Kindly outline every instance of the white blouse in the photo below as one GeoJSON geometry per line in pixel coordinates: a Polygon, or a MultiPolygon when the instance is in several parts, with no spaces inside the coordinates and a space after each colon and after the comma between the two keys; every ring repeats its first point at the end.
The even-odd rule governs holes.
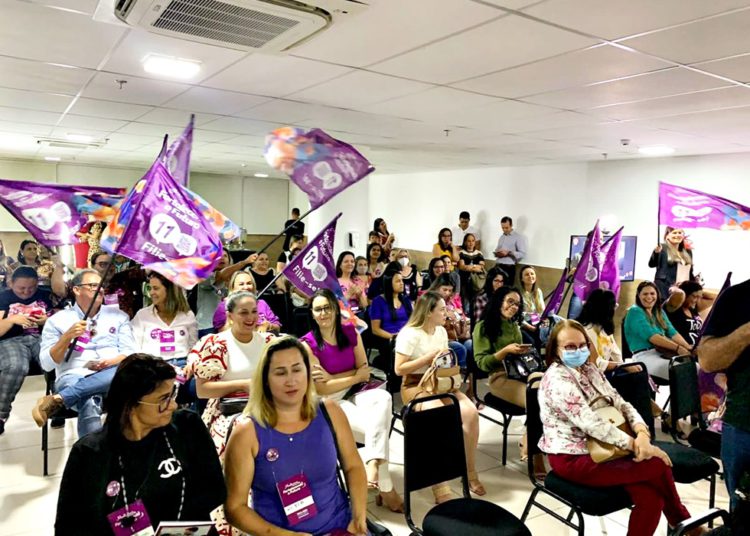
{"type": "MultiPolygon", "coordinates": [[[[422,357],[432,352],[448,349],[448,337],[445,328],[441,326],[436,326],[434,334],[429,334],[421,328],[411,327],[404,327],[396,337],[395,352],[408,356],[410,360],[422,357]]],[[[425,366],[412,372],[412,374],[423,374],[429,366],[425,366]]]]}
{"type": "Polygon", "coordinates": [[[198,326],[196,318],[192,311],[178,313],[170,325],[166,324],[158,315],[153,304],[138,311],[131,322],[137,348],[141,352],[166,359],[185,358],[198,340],[198,326]]]}

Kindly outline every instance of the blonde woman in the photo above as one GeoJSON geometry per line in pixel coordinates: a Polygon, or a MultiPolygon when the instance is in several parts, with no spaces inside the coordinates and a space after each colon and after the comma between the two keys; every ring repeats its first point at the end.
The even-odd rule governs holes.
{"type": "Polygon", "coordinates": [[[649,260],[649,267],[656,268],[654,281],[659,291],[661,298],[666,300],[670,295],[670,288],[686,280],[694,280],[693,267],[693,255],[686,242],[684,229],[667,227],[664,236],[665,242],[655,248],[649,260]]]}
{"type": "MultiPolygon", "coordinates": [[[[261,299],[257,299],[258,317],[257,323],[259,332],[269,332],[279,333],[281,326],[281,322],[267,303],[261,299]]],[[[229,290],[230,293],[234,292],[245,291],[253,294],[257,293],[257,286],[252,273],[245,271],[239,271],[234,273],[230,281],[229,290]]],[[[221,332],[229,328],[227,317],[226,300],[222,300],[217,307],[213,319],[213,325],[216,332],[221,332]]]]}

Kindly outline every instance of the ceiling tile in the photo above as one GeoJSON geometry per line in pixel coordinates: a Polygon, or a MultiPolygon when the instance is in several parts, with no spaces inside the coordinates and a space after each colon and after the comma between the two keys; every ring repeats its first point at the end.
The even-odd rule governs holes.
{"type": "Polygon", "coordinates": [[[538,95],[524,99],[530,102],[567,109],[585,109],[610,104],[623,103],[726,86],[727,82],[679,67],[673,68],[599,84],[538,95]]]}
{"type": "Polygon", "coordinates": [[[55,7],[67,10],[77,11],[91,15],[93,14],[97,6],[98,0],[26,0],[30,3],[51,7],[55,7]]]}
{"type": "Polygon", "coordinates": [[[638,50],[681,63],[691,63],[717,59],[750,52],[750,43],[746,37],[750,26],[750,9],[712,18],[622,41],[623,44],[638,50]]]}
{"type": "Polygon", "coordinates": [[[573,33],[517,16],[512,15],[431,44],[373,66],[371,70],[414,79],[443,84],[458,81],[593,45],[597,41],[573,33]]]}
{"type": "Polygon", "coordinates": [[[191,82],[207,79],[228,66],[242,58],[246,53],[239,51],[151,33],[141,29],[133,28],[107,61],[103,69],[108,71],[138,76],[145,76],[167,80],[175,80],[159,74],[145,72],[142,63],[149,54],[155,54],[191,60],[200,62],[200,71],[191,82]]]}
{"type": "MultiPolygon", "coordinates": [[[[499,126],[501,131],[507,133],[519,134],[558,127],[575,126],[580,127],[601,122],[601,118],[583,114],[578,112],[560,111],[542,115],[536,115],[532,117],[524,117],[512,119],[505,118],[499,126]]],[[[495,129],[494,124],[487,127],[491,130],[495,129]]]]}
{"type": "Polygon", "coordinates": [[[36,91],[74,95],[82,88],[95,71],[90,70],[49,64],[40,61],[26,60],[0,56],[0,86],[26,90],[31,89],[36,91]]]}
{"type": "Polygon", "coordinates": [[[202,83],[201,85],[215,88],[231,90],[258,95],[283,96],[318,83],[343,75],[352,70],[346,67],[290,56],[255,53],[249,56],[202,83]]]}
{"type": "Polygon", "coordinates": [[[468,108],[473,108],[492,104],[500,100],[495,98],[444,87],[436,87],[421,92],[360,108],[364,112],[428,121],[445,122],[446,116],[455,117],[455,113],[468,108]]]}
{"type": "Polygon", "coordinates": [[[0,121],[0,132],[9,132],[23,134],[30,134],[36,136],[47,136],[52,128],[48,125],[38,125],[23,123],[19,123],[4,121],[0,121]]]}
{"type": "Polygon", "coordinates": [[[345,65],[363,67],[412,49],[502,15],[502,11],[468,0],[453,0],[436,5],[434,0],[381,0],[371,4],[365,13],[333,27],[314,39],[294,49],[294,55],[345,65]]]}
{"type": "Polygon", "coordinates": [[[545,0],[484,0],[484,2],[508,9],[519,10],[541,2],[545,0]]]}
{"type": "Polygon", "coordinates": [[[316,103],[345,108],[359,107],[428,89],[430,85],[422,83],[365,71],[356,71],[340,77],[289,95],[291,98],[316,103]]]}
{"type": "Polygon", "coordinates": [[[153,138],[150,136],[136,135],[117,132],[108,135],[108,140],[107,148],[120,151],[128,151],[137,149],[152,142],[153,138]]]}
{"type": "Polygon", "coordinates": [[[217,131],[228,133],[243,134],[267,134],[274,126],[266,122],[254,121],[247,119],[231,117],[222,117],[213,121],[209,122],[203,126],[204,130],[217,131]]]}
{"type": "Polygon", "coordinates": [[[32,124],[51,125],[55,125],[62,115],[59,113],[23,110],[16,108],[4,107],[0,107],[0,121],[16,122],[32,124]]]}
{"type": "Polygon", "coordinates": [[[716,74],[730,78],[739,82],[746,83],[750,82],[750,54],[746,54],[740,56],[691,65],[694,67],[707,72],[716,74]]]}
{"type": "Polygon", "coordinates": [[[554,23],[606,39],[615,39],[694,20],[733,9],[747,6],[746,0],[660,0],[656,2],[652,0],[630,0],[626,2],[604,2],[600,0],[548,0],[524,11],[529,14],[554,23]]]}
{"type": "Polygon", "coordinates": [[[743,141],[750,141],[750,132],[747,127],[750,122],[750,106],[746,107],[718,110],[657,118],[634,122],[632,123],[642,125],[652,128],[658,128],[720,140],[724,140],[739,143],[743,141]]]}
{"type": "Polygon", "coordinates": [[[235,114],[234,115],[245,118],[272,122],[276,122],[282,124],[291,124],[320,115],[320,109],[324,107],[319,105],[281,99],[273,99],[273,100],[235,114]]]}
{"type": "MultiPolygon", "coordinates": [[[[150,123],[174,126],[186,126],[190,118],[190,113],[183,110],[179,110],[164,108],[153,108],[151,111],[139,117],[138,121],[142,123],[150,123]]],[[[215,114],[196,113],[195,116],[195,126],[199,127],[211,121],[217,120],[220,116],[215,114]]]]}
{"type": "Polygon", "coordinates": [[[508,98],[514,98],[610,80],[669,67],[671,64],[634,52],[608,45],[600,45],[550,58],[533,63],[457,83],[455,87],[508,98]]]}
{"type": "Polygon", "coordinates": [[[160,105],[187,90],[190,86],[173,82],[168,82],[130,76],[122,74],[99,72],[83,92],[83,96],[93,98],[128,103],[148,105],[160,105]],[[127,83],[120,88],[116,80],[127,80],[127,83]]]}
{"type": "Polygon", "coordinates": [[[51,130],[50,137],[62,139],[66,139],[68,134],[74,134],[90,136],[97,140],[102,140],[108,137],[108,132],[86,127],[69,127],[61,126],[51,130]]]}
{"type": "Polygon", "coordinates": [[[127,124],[125,121],[86,116],[70,114],[66,114],[62,119],[59,124],[60,127],[78,128],[87,128],[110,132],[118,130],[127,124]]]}
{"type": "Polygon", "coordinates": [[[109,119],[130,120],[134,120],[153,109],[152,107],[140,105],[116,102],[107,100],[102,100],[83,98],[78,99],[69,112],[74,114],[81,115],[96,116],[109,119]]]}
{"type": "Polygon", "coordinates": [[[0,88],[0,106],[14,107],[31,110],[54,112],[64,112],[73,100],[73,97],[69,96],[18,90],[20,89],[10,89],[0,88]]]}
{"type": "Polygon", "coordinates": [[[484,106],[462,110],[451,114],[446,119],[454,125],[483,129],[498,132],[508,132],[506,124],[517,120],[549,115],[559,110],[524,102],[505,100],[484,106]]]}
{"type": "Polygon", "coordinates": [[[96,68],[119,38],[126,30],[120,27],[95,22],[88,16],[21,2],[7,2],[3,3],[0,21],[0,49],[4,55],[81,67],[96,68]]]}
{"type": "Polygon", "coordinates": [[[225,115],[231,115],[235,113],[252,107],[267,101],[269,98],[209,88],[194,87],[166,103],[164,107],[186,110],[192,112],[201,112],[225,115]]]}

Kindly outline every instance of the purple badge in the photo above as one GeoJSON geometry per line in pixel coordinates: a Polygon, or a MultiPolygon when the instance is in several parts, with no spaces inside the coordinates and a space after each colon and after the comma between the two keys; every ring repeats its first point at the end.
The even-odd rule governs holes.
{"type": "Polygon", "coordinates": [[[106,495],[110,497],[114,497],[118,495],[120,491],[121,487],[120,482],[116,480],[112,480],[114,481],[109,482],[106,488],[106,495]]]}
{"type": "Polygon", "coordinates": [[[156,339],[160,337],[161,334],[161,330],[158,328],[156,328],[151,331],[150,335],[152,339],[156,339]]]}
{"type": "Polygon", "coordinates": [[[185,336],[185,332],[182,328],[179,332],[180,336],[185,336]]]}
{"type": "Polygon", "coordinates": [[[115,334],[116,332],[116,327],[112,326],[109,330],[109,331],[111,334],[115,334]]]}
{"type": "Polygon", "coordinates": [[[279,453],[277,449],[275,448],[269,448],[266,453],[266,457],[267,461],[272,462],[276,461],[279,457],[279,453]]]}

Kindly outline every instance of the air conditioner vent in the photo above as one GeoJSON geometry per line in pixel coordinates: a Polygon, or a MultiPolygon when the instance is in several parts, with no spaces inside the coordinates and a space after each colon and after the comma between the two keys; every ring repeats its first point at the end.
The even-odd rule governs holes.
{"type": "Polygon", "coordinates": [[[300,21],[262,12],[215,0],[173,0],[153,23],[152,27],[171,32],[190,35],[204,39],[236,44],[245,47],[260,48],[296,26],[300,21]]]}

